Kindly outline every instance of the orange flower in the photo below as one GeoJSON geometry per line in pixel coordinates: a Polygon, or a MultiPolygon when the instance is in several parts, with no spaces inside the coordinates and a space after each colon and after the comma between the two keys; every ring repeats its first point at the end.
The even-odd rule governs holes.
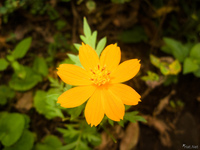
{"type": "Polygon", "coordinates": [[[128,60],[120,64],[121,57],[121,53],[120,49],[116,44],[112,44],[106,47],[99,58],[95,50],[88,45],[82,44],[79,50],[79,58],[83,68],[75,65],[69,64],[61,64],[58,69],[57,73],[64,82],[68,84],[77,86],[63,93],[58,99],[57,103],[60,103],[62,107],[69,108],[76,107],[84,103],[88,99],[85,109],[85,115],[87,123],[93,125],[97,126],[102,120],[106,113],[107,117],[115,121],[119,121],[123,118],[125,111],[124,104],[129,105],[137,105],[140,100],[140,95],[133,89],[131,87],[120,83],[131,79],[137,74],[140,68],[140,64],[138,59],[134,59],[128,60]]]}

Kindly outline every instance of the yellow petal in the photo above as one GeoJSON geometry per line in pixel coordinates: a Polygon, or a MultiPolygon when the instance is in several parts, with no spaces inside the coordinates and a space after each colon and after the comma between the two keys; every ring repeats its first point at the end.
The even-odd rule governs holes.
{"type": "Polygon", "coordinates": [[[85,111],[85,115],[87,123],[92,125],[91,126],[92,128],[93,124],[95,126],[97,126],[102,120],[104,116],[104,111],[102,105],[102,96],[101,91],[97,89],[88,101],[86,105],[85,111]]]}
{"type": "Polygon", "coordinates": [[[58,98],[57,104],[58,103],[60,103],[62,107],[69,108],[71,108],[79,106],[82,104],[95,92],[96,88],[95,86],[81,86],[79,87],[75,87],[71,89],[66,91],[61,95],[58,98]]]}
{"type": "Polygon", "coordinates": [[[90,77],[87,71],[80,67],[70,64],[61,64],[58,69],[57,73],[62,80],[66,83],[72,85],[91,85],[92,83],[90,79],[90,77]]]}
{"type": "Polygon", "coordinates": [[[90,71],[92,69],[96,67],[99,63],[99,58],[95,50],[90,46],[86,44],[87,45],[83,44],[82,45],[79,50],[79,58],[82,65],[85,69],[90,71]]]}
{"type": "Polygon", "coordinates": [[[100,62],[101,66],[107,65],[106,66],[106,68],[110,71],[114,70],[119,64],[121,59],[121,51],[119,47],[115,44],[110,44],[112,45],[108,45],[103,51],[100,58],[100,62]]]}
{"type": "Polygon", "coordinates": [[[121,99],[124,104],[129,105],[137,105],[140,100],[141,96],[132,88],[131,87],[124,84],[114,84],[110,86],[109,89],[117,96],[121,99]]]}
{"type": "Polygon", "coordinates": [[[120,121],[121,118],[122,120],[125,112],[125,109],[124,104],[123,104],[121,99],[118,97],[108,88],[109,89],[103,89],[103,98],[102,100],[104,111],[108,118],[109,118],[115,121],[120,121]]]}
{"type": "Polygon", "coordinates": [[[110,74],[111,78],[111,83],[117,83],[124,82],[131,79],[132,78],[137,74],[140,69],[141,64],[140,64],[138,59],[130,59],[132,60],[128,60],[122,63],[110,74]]]}

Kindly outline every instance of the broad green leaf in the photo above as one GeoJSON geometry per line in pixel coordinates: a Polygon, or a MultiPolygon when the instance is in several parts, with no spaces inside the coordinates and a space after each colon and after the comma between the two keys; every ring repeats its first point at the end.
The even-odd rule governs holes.
{"type": "Polygon", "coordinates": [[[23,58],[26,54],[30,47],[32,39],[33,38],[29,37],[23,40],[18,44],[17,45],[13,51],[12,54],[13,55],[15,59],[23,58]]]}
{"type": "Polygon", "coordinates": [[[96,51],[98,55],[99,57],[104,48],[106,44],[107,40],[107,38],[105,37],[101,39],[98,43],[96,49],[96,51]]]}
{"type": "Polygon", "coordinates": [[[137,43],[143,41],[147,41],[148,39],[146,33],[145,33],[143,28],[140,26],[135,26],[132,30],[128,30],[121,32],[123,33],[119,35],[119,38],[122,42],[127,43],[137,43]]]}
{"type": "Polygon", "coordinates": [[[23,67],[25,68],[26,76],[24,79],[19,78],[17,74],[15,72],[12,76],[11,80],[9,82],[9,86],[13,89],[19,91],[25,91],[30,89],[34,87],[38,82],[42,81],[42,79],[41,75],[40,75],[35,72],[30,68],[28,67],[23,67]]]}
{"type": "Polygon", "coordinates": [[[1,58],[0,61],[0,71],[2,71],[6,69],[8,67],[9,63],[3,58],[1,58]]]}
{"type": "Polygon", "coordinates": [[[33,70],[34,70],[40,74],[44,76],[47,76],[48,74],[48,67],[46,62],[44,58],[40,57],[36,57],[33,64],[33,70]]]}
{"type": "Polygon", "coordinates": [[[79,51],[79,49],[81,45],[82,44],[74,43],[74,47],[79,51]]]}
{"type": "Polygon", "coordinates": [[[44,115],[47,119],[51,119],[56,117],[60,117],[62,118],[64,117],[56,102],[58,97],[59,97],[60,93],[56,93],[54,94],[39,90],[38,90],[35,95],[34,98],[34,107],[36,108],[37,112],[44,115]]]}
{"type": "Polygon", "coordinates": [[[199,68],[198,64],[196,64],[191,58],[187,58],[184,60],[183,67],[183,74],[185,74],[197,71],[199,68]]]}
{"type": "Polygon", "coordinates": [[[6,147],[2,150],[32,150],[32,149],[34,142],[34,134],[31,132],[27,130],[24,130],[22,135],[18,141],[11,146],[10,147],[6,147]]]}
{"type": "Polygon", "coordinates": [[[200,43],[199,43],[194,46],[192,48],[190,52],[190,57],[196,60],[199,65],[200,65],[200,43]]]}
{"type": "Polygon", "coordinates": [[[59,140],[57,136],[51,135],[47,136],[46,136],[44,140],[40,143],[37,143],[34,149],[35,150],[59,150],[60,147],[61,149],[62,144],[60,140],[59,140]]]}
{"type": "Polygon", "coordinates": [[[91,30],[89,25],[88,24],[86,17],[84,17],[83,22],[83,28],[84,34],[86,37],[90,37],[91,35],[91,30]]]}
{"type": "Polygon", "coordinates": [[[189,52],[189,48],[186,46],[185,46],[181,43],[180,42],[170,38],[163,38],[163,39],[166,44],[166,46],[168,46],[171,50],[171,52],[175,58],[179,60],[181,62],[185,61],[184,60],[187,56],[189,52]]]}
{"type": "Polygon", "coordinates": [[[0,114],[0,140],[3,145],[8,147],[9,146],[13,145],[19,139],[23,132],[25,123],[24,117],[22,115],[15,113],[7,113],[5,112],[0,114]]]}

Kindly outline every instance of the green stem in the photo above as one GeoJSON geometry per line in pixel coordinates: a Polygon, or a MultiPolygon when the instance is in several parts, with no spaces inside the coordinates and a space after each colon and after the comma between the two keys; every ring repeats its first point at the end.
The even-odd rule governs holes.
{"type": "Polygon", "coordinates": [[[115,143],[117,143],[117,141],[113,136],[104,126],[103,124],[102,127],[105,131],[110,137],[113,141],[115,143]]]}

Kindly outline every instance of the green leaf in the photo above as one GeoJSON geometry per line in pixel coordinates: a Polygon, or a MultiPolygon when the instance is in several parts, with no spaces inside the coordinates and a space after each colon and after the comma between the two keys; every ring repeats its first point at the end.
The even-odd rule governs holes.
{"type": "Polygon", "coordinates": [[[82,35],[80,35],[81,40],[86,44],[88,44],[88,41],[86,37],[82,35]]]}
{"type": "Polygon", "coordinates": [[[75,48],[79,51],[79,49],[81,45],[82,44],[75,43],[73,44],[75,48]]]}
{"type": "Polygon", "coordinates": [[[36,57],[33,64],[33,70],[34,70],[40,74],[44,76],[47,76],[48,74],[48,67],[46,62],[44,58],[40,57],[36,57]]]}
{"type": "Polygon", "coordinates": [[[15,59],[23,58],[26,54],[30,47],[32,39],[33,38],[29,37],[23,40],[18,44],[17,45],[13,51],[12,54],[13,55],[15,59]]]}
{"type": "Polygon", "coordinates": [[[146,33],[145,33],[143,28],[140,26],[135,26],[132,30],[128,30],[121,32],[123,33],[119,35],[119,38],[122,42],[127,43],[137,43],[143,41],[147,41],[148,39],[146,33]]]}
{"type": "Polygon", "coordinates": [[[11,65],[15,72],[15,75],[16,73],[18,77],[22,79],[24,79],[26,76],[26,71],[24,66],[20,64],[16,61],[12,61],[14,62],[11,62],[11,65]]]}
{"type": "Polygon", "coordinates": [[[84,34],[86,37],[90,37],[91,35],[91,30],[88,24],[86,17],[84,17],[83,22],[83,28],[84,34]]]}
{"type": "Polygon", "coordinates": [[[153,72],[149,71],[147,71],[148,76],[147,74],[147,76],[142,76],[141,79],[145,81],[159,81],[159,75],[153,72]]]}
{"type": "Polygon", "coordinates": [[[0,105],[5,105],[7,102],[7,100],[13,98],[15,96],[15,92],[7,86],[5,85],[0,85],[0,105]]]}
{"type": "Polygon", "coordinates": [[[31,150],[33,146],[34,142],[34,134],[31,132],[27,130],[24,130],[22,135],[18,141],[11,146],[10,147],[6,147],[2,150],[31,150]]]}
{"type": "Polygon", "coordinates": [[[169,66],[170,74],[177,75],[181,70],[181,65],[178,60],[176,60],[172,62],[169,66]]]}
{"type": "Polygon", "coordinates": [[[10,146],[14,144],[19,139],[22,134],[24,128],[25,122],[24,117],[22,115],[15,113],[10,114],[5,112],[0,114],[0,139],[1,143],[5,146],[10,146]]]}
{"type": "Polygon", "coordinates": [[[69,54],[67,54],[70,59],[76,64],[74,65],[81,66],[82,66],[80,60],[79,59],[79,55],[69,54]]]}
{"type": "Polygon", "coordinates": [[[2,71],[6,69],[8,67],[9,63],[3,58],[1,58],[0,61],[0,71],[2,71]]]}
{"type": "Polygon", "coordinates": [[[200,65],[200,43],[199,43],[194,46],[192,48],[190,52],[190,57],[196,60],[199,65],[200,65]]]}
{"type": "Polygon", "coordinates": [[[161,64],[161,62],[159,58],[151,54],[150,55],[150,60],[153,65],[159,68],[160,68],[161,64]]]}
{"type": "Polygon", "coordinates": [[[196,77],[200,77],[200,65],[198,70],[193,72],[196,77]]]}
{"type": "Polygon", "coordinates": [[[189,48],[186,46],[185,46],[181,43],[180,42],[170,38],[163,38],[164,41],[167,47],[168,46],[171,50],[171,52],[175,58],[179,60],[181,62],[185,61],[184,60],[187,56],[189,52],[189,48]]]}
{"type": "Polygon", "coordinates": [[[56,102],[58,97],[59,97],[60,94],[59,93],[53,94],[49,92],[46,93],[45,91],[38,90],[35,95],[34,98],[34,106],[36,109],[38,113],[42,114],[48,119],[53,119],[51,118],[59,117],[64,118],[64,117],[56,102]]]}
{"type": "Polygon", "coordinates": [[[60,140],[58,139],[59,138],[53,135],[48,135],[50,136],[46,136],[44,140],[43,139],[42,143],[37,143],[34,149],[35,150],[59,150],[60,147],[61,149],[62,144],[60,140]]]}
{"type": "Polygon", "coordinates": [[[197,71],[199,68],[198,64],[196,64],[191,58],[187,58],[184,60],[183,67],[183,74],[185,74],[197,71]]]}
{"type": "Polygon", "coordinates": [[[85,104],[83,104],[75,108],[69,108],[66,110],[71,116],[70,120],[73,120],[77,118],[82,112],[85,107],[85,104]]]}
{"type": "Polygon", "coordinates": [[[147,122],[142,116],[136,115],[139,113],[136,111],[132,111],[134,112],[126,112],[124,118],[125,119],[131,122],[135,123],[136,121],[147,122]]]}
{"type": "Polygon", "coordinates": [[[96,51],[98,55],[99,57],[106,44],[107,40],[107,38],[105,37],[101,39],[98,43],[96,49],[96,51]]]}
{"type": "Polygon", "coordinates": [[[94,49],[95,49],[97,36],[97,31],[94,31],[89,39],[89,41],[87,43],[94,49]]]}
{"type": "Polygon", "coordinates": [[[23,67],[25,68],[26,76],[24,79],[19,78],[17,74],[15,72],[12,76],[11,80],[9,82],[9,86],[13,89],[17,91],[25,91],[30,89],[34,87],[38,82],[42,81],[42,79],[41,75],[40,75],[35,72],[30,68],[28,67],[23,67]]]}

